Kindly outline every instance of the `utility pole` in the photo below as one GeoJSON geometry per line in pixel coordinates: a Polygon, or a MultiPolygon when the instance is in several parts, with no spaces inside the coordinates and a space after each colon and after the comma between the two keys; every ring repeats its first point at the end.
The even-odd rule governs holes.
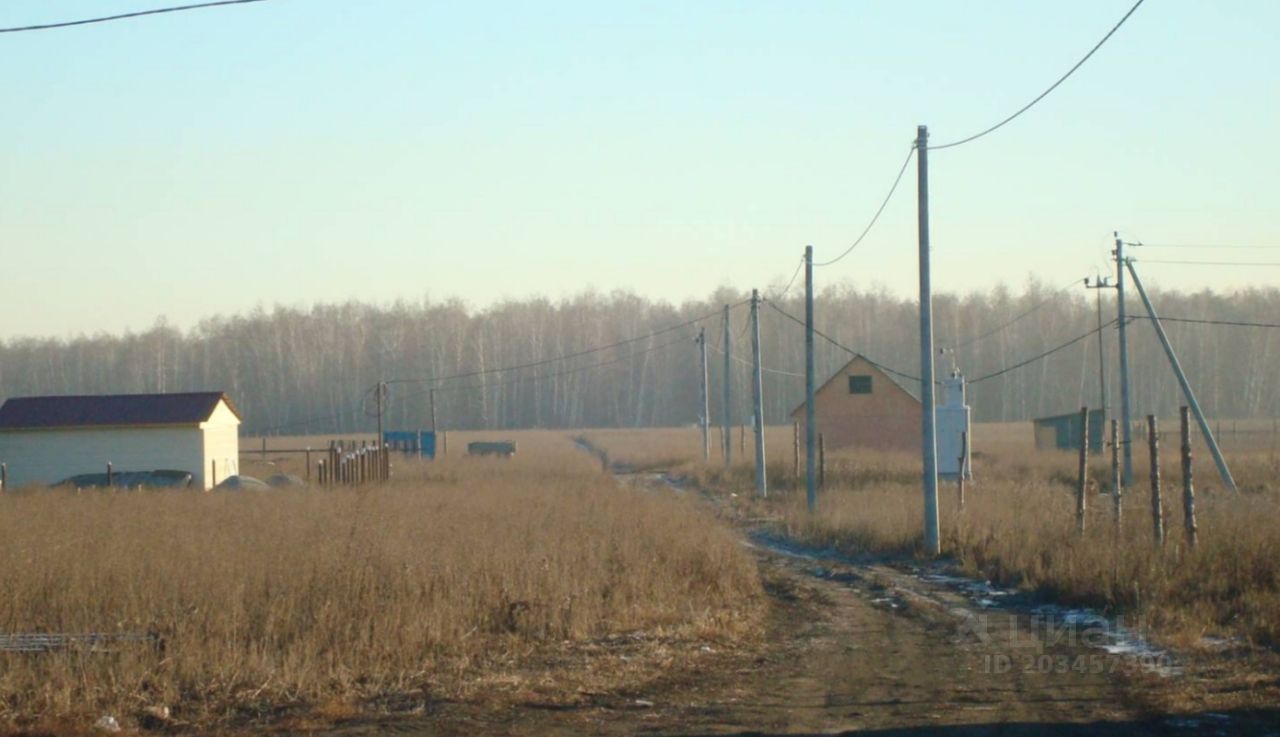
{"type": "Polygon", "coordinates": [[[431,389],[429,392],[430,404],[430,416],[432,433],[434,434],[438,431],[436,409],[436,396],[435,389],[431,389]]]}
{"type": "Polygon", "coordinates": [[[1115,231],[1115,256],[1117,272],[1117,302],[1121,403],[1121,415],[1123,439],[1123,469],[1122,482],[1124,486],[1132,486],[1132,430],[1127,341],[1124,243],[1115,231]]]}
{"type": "MultiPolygon", "coordinates": [[[[377,448],[382,448],[384,442],[383,419],[386,395],[388,388],[386,381],[379,381],[376,391],[377,409],[377,448]]],[[[382,476],[385,470],[381,455],[379,458],[379,476],[382,476]]]]}
{"type": "Polygon", "coordinates": [[[1088,277],[1084,280],[1086,288],[1096,290],[1098,351],[1099,361],[1099,374],[1100,408],[1103,425],[1106,423],[1108,407],[1106,363],[1105,340],[1103,330],[1102,289],[1116,289],[1110,278],[1096,275],[1092,282],[1088,277]]]}
{"type": "Polygon", "coordinates": [[[1129,260],[1126,264],[1163,348],[1182,389],[1185,398],[1196,418],[1224,485],[1233,492],[1238,490],[1221,450],[1175,353],[1159,318],[1133,266],[1129,260]]]}
{"type": "Polygon", "coordinates": [[[930,259],[927,145],[928,135],[927,126],[920,125],[915,143],[918,169],[919,308],[920,326],[923,485],[924,503],[924,548],[929,555],[938,555],[941,551],[939,529],[936,424],[934,388],[934,353],[930,259]]]}
{"type": "Polygon", "coordinates": [[[759,291],[753,288],[751,302],[751,317],[753,364],[753,400],[754,408],[753,427],[755,436],[756,484],[757,493],[761,496],[767,496],[767,483],[763,410],[763,378],[759,313],[759,291]]]}
{"type": "Polygon", "coordinates": [[[813,251],[813,245],[805,247],[804,261],[805,279],[805,371],[806,397],[805,403],[806,473],[806,501],[809,514],[813,514],[816,510],[817,483],[816,470],[816,433],[815,382],[813,251]]]}
{"type": "Polygon", "coordinates": [[[725,304],[723,315],[723,343],[724,363],[722,437],[723,441],[723,456],[726,469],[731,468],[732,454],[732,355],[730,313],[730,306],[725,304]]]}
{"type": "Polygon", "coordinates": [[[710,453],[708,365],[706,345],[705,328],[700,327],[696,342],[699,346],[700,358],[700,406],[701,410],[699,423],[701,432],[704,463],[709,461],[710,453]]]}

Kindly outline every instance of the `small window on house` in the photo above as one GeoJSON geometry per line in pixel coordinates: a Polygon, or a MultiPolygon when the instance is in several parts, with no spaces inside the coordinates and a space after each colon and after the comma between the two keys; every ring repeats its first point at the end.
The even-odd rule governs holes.
{"type": "Polygon", "coordinates": [[[872,394],[872,377],[868,375],[849,375],[849,392],[852,394],[872,394]]]}

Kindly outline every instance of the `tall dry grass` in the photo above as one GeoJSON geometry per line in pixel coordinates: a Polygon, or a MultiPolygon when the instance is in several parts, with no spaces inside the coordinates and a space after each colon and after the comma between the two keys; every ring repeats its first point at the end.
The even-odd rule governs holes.
{"type": "MultiPolygon", "coordinates": [[[[1117,534],[1111,495],[1097,493],[1110,488],[1109,458],[1094,458],[1090,466],[1091,487],[1086,535],[1077,534],[1075,510],[1076,454],[1035,451],[1029,422],[974,426],[974,480],[967,485],[965,509],[960,511],[954,483],[939,488],[943,552],[969,573],[1037,593],[1048,599],[1138,617],[1162,637],[1189,645],[1205,635],[1238,637],[1260,646],[1280,647],[1280,489],[1280,459],[1274,450],[1245,449],[1228,455],[1241,494],[1225,491],[1203,446],[1195,442],[1199,546],[1190,550],[1184,535],[1177,439],[1167,432],[1163,437],[1162,488],[1167,541],[1157,547],[1152,530],[1149,464],[1145,443],[1134,449],[1135,482],[1122,498],[1122,527],[1117,534]]],[[[789,428],[769,429],[770,499],[752,500],[754,477],[750,457],[739,458],[726,470],[715,456],[708,465],[700,462],[700,449],[685,431],[656,431],[636,445],[652,458],[659,447],[664,455],[681,458],[678,467],[694,475],[707,490],[735,492],[753,517],[772,521],[786,534],[809,543],[854,554],[913,556],[921,554],[923,509],[919,460],[908,455],[843,451],[829,453],[826,486],[820,493],[816,515],[807,513],[801,481],[793,475],[789,428]]],[[[629,436],[621,432],[598,438],[618,459],[628,458],[629,436]]]]}
{"type": "MultiPolygon", "coordinates": [[[[1161,464],[1165,543],[1155,544],[1148,463],[1144,453],[1135,458],[1135,484],[1122,497],[1121,527],[1116,528],[1113,496],[1097,492],[1110,488],[1108,463],[1092,463],[1086,533],[1076,531],[1075,463],[1067,453],[987,452],[975,464],[976,481],[967,484],[965,508],[960,510],[955,485],[943,483],[939,493],[943,551],[964,570],[1062,603],[1084,605],[1138,619],[1169,640],[1191,645],[1205,635],[1237,637],[1268,647],[1280,646],[1280,531],[1273,522],[1280,510],[1276,468],[1270,458],[1243,454],[1233,458],[1234,475],[1244,492],[1225,492],[1202,456],[1197,507],[1199,545],[1192,550],[1184,533],[1179,469],[1172,463],[1161,464]]],[[[828,471],[828,485],[820,497],[818,514],[810,516],[797,494],[778,504],[784,527],[795,537],[854,553],[919,553],[923,506],[918,464],[902,459],[836,459],[828,471]]]]}
{"type": "Polygon", "coordinates": [[[0,720],[12,725],[65,716],[132,715],[149,706],[168,706],[184,721],[207,723],[339,701],[357,704],[410,694],[455,696],[546,643],[576,641],[637,630],[732,638],[747,630],[760,594],[754,563],[727,529],[675,495],[644,492],[616,483],[562,435],[523,437],[521,452],[513,461],[454,458],[434,464],[396,463],[400,482],[359,490],[286,490],[266,492],[47,492],[0,496],[0,632],[144,632],[163,638],[164,648],[122,643],[108,653],[56,652],[37,655],[0,654],[0,720]]]}

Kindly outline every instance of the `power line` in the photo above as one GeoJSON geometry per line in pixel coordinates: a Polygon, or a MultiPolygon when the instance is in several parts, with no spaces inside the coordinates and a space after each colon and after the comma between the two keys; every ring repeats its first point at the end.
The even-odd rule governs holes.
{"type": "MultiPolygon", "coordinates": [[[[501,387],[528,381],[534,381],[580,373],[619,363],[688,341],[686,335],[672,340],[603,361],[560,371],[532,376],[524,376],[502,382],[438,387],[405,395],[401,400],[406,400],[426,395],[433,391],[438,392],[461,391],[501,387]]],[[[260,432],[267,433],[285,429],[303,426],[327,420],[337,419],[348,410],[364,404],[370,394],[377,389],[375,385],[362,393],[361,399],[351,403],[343,410],[262,429],[260,432]]]]}
{"type": "MultiPolygon", "coordinates": [[[[604,351],[656,337],[721,315],[722,308],[647,334],[546,359],[508,366],[470,371],[442,377],[409,378],[388,379],[387,384],[418,383],[439,383],[451,380],[475,377],[539,367],[604,351]]],[[[728,306],[732,309],[746,304],[748,300],[743,300],[728,306]]]]}
{"type": "Polygon", "coordinates": [[[1201,249],[1213,250],[1222,249],[1245,249],[1268,250],[1280,249],[1280,245],[1269,244],[1265,245],[1227,244],[1161,244],[1163,243],[1150,244],[1141,242],[1127,244],[1133,246],[1147,248],[1201,249]]]}
{"type": "Polygon", "coordinates": [[[1138,0],[1129,10],[1093,48],[1061,77],[1031,101],[1015,112],[994,125],[971,136],[947,144],[928,146],[931,151],[959,146],[983,137],[997,130],[1020,116],[1045,98],[1070,77],[1104,45],[1142,4],[1146,0],[1138,0]]]}
{"type": "Polygon", "coordinates": [[[915,151],[914,145],[908,151],[906,158],[903,163],[888,192],[871,219],[861,233],[847,249],[834,259],[814,264],[815,267],[829,266],[841,260],[851,253],[864,239],[874,226],[893,196],[900,182],[915,151]]]}
{"type": "Polygon", "coordinates": [[[1108,322],[1068,341],[1042,353],[1017,363],[968,381],[970,386],[1002,375],[1034,363],[1077,343],[1095,334],[1109,326],[1117,323],[1119,319],[1113,319],[1108,322]]]}
{"type": "MultiPolygon", "coordinates": [[[[907,380],[917,382],[921,381],[920,377],[910,375],[876,362],[864,354],[842,344],[815,327],[814,333],[836,347],[856,357],[860,357],[868,363],[881,370],[907,380]]],[[[797,318],[776,305],[771,301],[765,300],[768,305],[785,317],[803,327],[805,326],[804,320],[797,318]]]]}
{"type": "Polygon", "coordinates": [[[480,390],[512,385],[520,383],[576,374],[624,362],[644,355],[687,342],[688,336],[681,336],[675,339],[656,345],[633,351],[627,354],[595,363],[554,372],[532,376],[522,376],[496,383],[482,383],[466,385],[458,385],[436,388],[406,395],[403,399],[409,399],[427,395],[432,391],[440,392],[480,390]]]}
{"type": "Polygon", "coordinates": [[[167,7],[78,20],[5,28],[0,28],[0,33],[11,33],[46,30],[101,23],[153,15],[171,13],[222,6],[239,5],[266,1],[264,0],[218,0],[218,1],[167,7]]]}
{"type": "MultiPolygon", "coordinates": [[[[1162,316],[1158,319],[1162,322],[1168,322],[1190,324],[1225,326],[1267,328],[1280,328],[1280,323],[1271,323],[1244,321],[1223,320],[1192,318],[1183,318],[1162,316]]],[[[1143,319],[1150,320],[1150,316],[1139,316],[1134,319],[1143,319]]]]}
{"type": "Polygon", "coordinates": [[[1235,266],[1254,267],[1275,267],[1280,266],[1280,262],[1252,262],[1218,261],[1180,260],[1144,259],[1134,259],[1144,264],[1185,265],[1235,266]]]}
{"type": "Polygon", "coordinates": [[[796,268],[787,284],[783,290],[769,297],[773,299],[781,299],[789,292],[794,285],[804,266],[804,259],[802,255],[796,268]]]}
{"type": "MultiPolygon", "coordinates": [[[[793,377],[804,378],[805,375],[801,373],[790,372],[778,369],[774,369],[766,366],[761,367],[762,372],[789,377],[793,377]]],[[[730,354],[731,359],[741,364],[754,368],[754,362],[743,358],[735,354],[730,354]]],[[[724,354],[723,348],[717,346],[711,346],[717,353],[724,354]]]]}
{"type": "Polygon", "coordinates": [[[1059,294],[1071,286],[1079,283],[1081,279],[1075,279],[1054,290],[1049,297],[1027,310],[1017,315],[1008,321],[973,338],[951,345],[949,349],[954,350],[976,343],[1005,329],[1053,302],[1059,294]]]}

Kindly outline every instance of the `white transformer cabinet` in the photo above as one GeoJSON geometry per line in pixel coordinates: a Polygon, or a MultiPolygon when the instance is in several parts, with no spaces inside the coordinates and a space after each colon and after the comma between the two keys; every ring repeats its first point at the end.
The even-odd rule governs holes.
{"type": "Polygon", "coordinates": [[[965,392],[965,379],[959,371],[953,370],[950,376],[943,381],[945,393],[945,404],[935,407],[938,451],[937,465],[939,478],[955,480],[963,470],[966,479],[972,479],[972,469],[970,461],[971,442],[970,423],[970,410],[966,403],[965,392]]]}

